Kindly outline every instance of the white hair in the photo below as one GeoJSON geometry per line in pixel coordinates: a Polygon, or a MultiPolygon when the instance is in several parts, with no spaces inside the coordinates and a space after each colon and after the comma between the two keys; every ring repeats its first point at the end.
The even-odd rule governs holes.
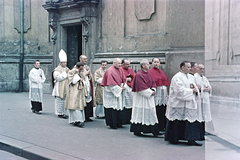
{"type": "Polygon", "coordinates": [[[140,62],[140,66],[142,69],[142,65],[144,65],[149,61],[146,59],[142,59],[140,62]]]}

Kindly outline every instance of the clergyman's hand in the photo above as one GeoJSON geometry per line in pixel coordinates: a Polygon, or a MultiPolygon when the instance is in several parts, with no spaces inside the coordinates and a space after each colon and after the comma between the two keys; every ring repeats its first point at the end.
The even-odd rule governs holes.
{"type": "Polygon", "coordinates": [[[155,96],[155,91],[153,91],[152,94],[152,96],[155,96]]]}

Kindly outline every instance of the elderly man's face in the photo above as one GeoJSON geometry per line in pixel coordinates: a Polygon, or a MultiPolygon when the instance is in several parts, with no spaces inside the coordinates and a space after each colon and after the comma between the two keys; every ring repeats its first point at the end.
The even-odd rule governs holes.
{"type": "Polygon", "coordinates": [[[190,73],[191,65],[190,63],[185,63],[185,66],[182,67],[182,72],[186,73],[190,73]]]}
{"type": "Polygon", "coordinates": [[[128,60],[124,60],[126,61],[122,64],[123,68],[128,69],[130,66],[130,61],[128,60]]]}
{"type": "Polygon", "coordinates": [[[198,70],[199,68],[198,73],[201,75],[203,75],[205,71],[205,69],[204,65],[198,65],[198,70]]]}
{"type": "Polygon", "coordinates": [[[81,62],[83,62],[86,66],[87,62],[87,57],[84,55],[82,55],[80,61],[81,62]]]}
{"type": "Polygon", "coordinates": [[[145,61],[147,62],[143,65],[142,66],[143,69],[147,71],[147,69],[148,71],[150,66],[149,61],[145,61]]]}
{"type": "Polygon", "coordinates": [[[113,64],[116,68],[120,68],[121,66],[121,60],[119,59],[115,62],[113,62],[113,64]]]}

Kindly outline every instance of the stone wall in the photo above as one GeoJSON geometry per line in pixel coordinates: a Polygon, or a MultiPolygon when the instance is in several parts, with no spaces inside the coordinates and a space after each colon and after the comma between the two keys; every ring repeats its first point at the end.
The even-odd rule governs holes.
{"type": "MultiPolygon", "coordinates": [[[[28,91],[28,74],[33,65],[34,59],[39,59],[41,62],[41,66],[47,75],[47,79],[45,83],[44,92],[49,94],[51,89],[50,85],[50,81],[52,66],[52,45],[49,41],[49,37],[50,31],[48,27],[48,15],[45,10],[41,7],[45,0],[39,0],[35,1],[31,0],[25,0],[24,3],[24,54],[23,77],[23,91],[28,91]]],[[[20,43],[20,1],[9,0],[7,1],[1,1],[0,4],[0,67],[0,73],[1,71],[0,80],[0,92],[7,91],[19,91],[19,77],[20,43]]]]}
{"type": "Polygon", "coordinates": [[[101,0],[99,7],[99,13],[101,20],[99,23],[99,41],[97,51],[98,52],[93,62],[93,69],[97,68],[95,64],[105,58],[111,61],[110,57],[129,58],[132,64],[138,64],[142,58],[146,58],[150,60],[154,57],[160,57],[162,63],[163,69],[170,79],[179,69],[179,64],[184,60],[195,61],[199,63],[204,63],[204,8],[205,0],[180,0],[176,1],[166,0],[133,0],[129,1],[123,0],[101,0]],[[139,55],[137,56],[130,57],[133,55],[139,55]]]}
{"type": "Polygon", "coordinates": [[[235,0],[226,1],[222,0],[220,1],[215,0],[211,1],[206,1],[205,8],[206,8],[205,17],[205,48],[206,76],[209,78],[210,82],[214,88],[213,93],[216,96],[228,97],[240,99],[240,91],[239,93],[240,85],[240,44],[238,43],[240,40],[239,33],[240,35],[240,23],[238,19],[239,15],[240,6],[240,2],[235,0]]]}

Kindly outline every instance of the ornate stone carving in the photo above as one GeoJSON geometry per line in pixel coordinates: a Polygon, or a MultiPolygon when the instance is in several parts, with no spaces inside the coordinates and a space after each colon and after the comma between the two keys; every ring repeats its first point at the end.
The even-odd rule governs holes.
{"type": "Polygon", "coordinates": [[[53,31],[53,35],[51,37],[52,42],[53,40],[53,44],[55,44],[57,39],[57,22],[52,19],[49,21],[49,25],[53,31]]]}
{"type": "Polygon", "coordinates": [[[47,0],[45,1],[46,5],[48,3],[57,3],[61,1],[62,0],[47,0]]]}
{"type": "Polygon", "coordinates": [[[89,35],[89,31],[86,31],[82,33],[82,35],[85,41],[87,42],[88,40],[89,35]]]}
{"type": "Polygon", "coordinates": [[[134,1],[135,7],[135,16],[136,16],[138,20],[147,20],[151,19],[152,14],[156,13],[155,12],[155,0],[136,0],[134,1]]]}
{"type": "Polygon", "coordinates": [[[87,17],[81,17],[80,20],[81,23],[85,25],[89,26],[90,22],[89,24],[89,18],[87,17]]]}

